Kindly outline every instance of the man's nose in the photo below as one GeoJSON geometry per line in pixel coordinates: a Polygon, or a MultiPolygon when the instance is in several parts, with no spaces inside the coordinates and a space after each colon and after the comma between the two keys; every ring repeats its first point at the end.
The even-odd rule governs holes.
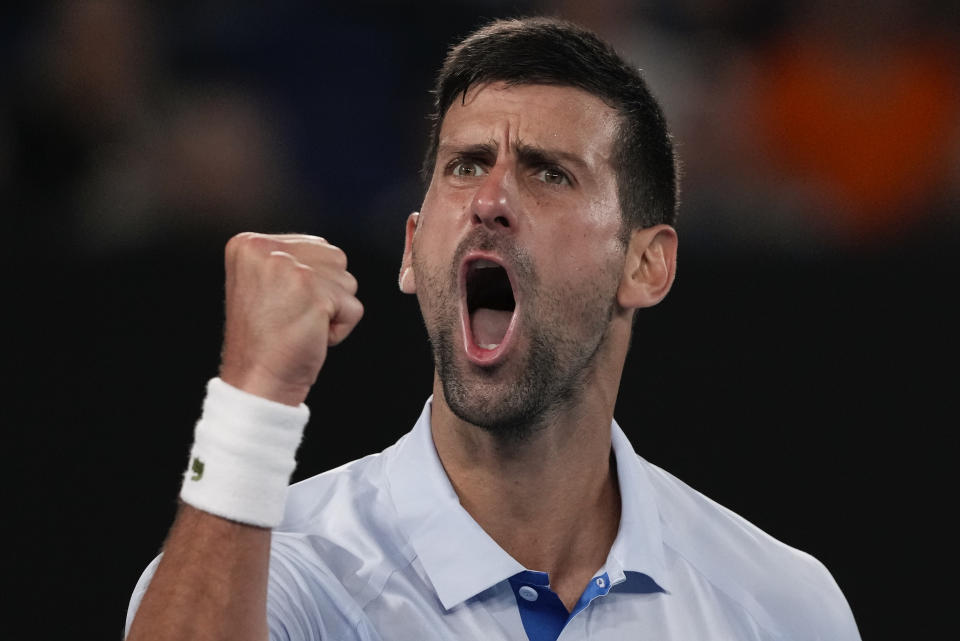
{"type": "Polygon", "coordinates": [[[513,172],[505,164],[497,163],[484,178],[475,194],[471,204],[473,224],[483,224],[492,230],[515,227],[517,220],[517,187],[513,172]]]}

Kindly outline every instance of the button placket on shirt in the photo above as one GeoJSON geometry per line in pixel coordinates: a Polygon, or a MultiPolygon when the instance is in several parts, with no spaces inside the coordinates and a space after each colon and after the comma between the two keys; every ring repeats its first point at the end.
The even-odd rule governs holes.
{"type": "Polygon", "coordinates": [[[608,593],[612,586],[607,573],[594,577],[588,584],[572,612],[568,612],[558,596],[550,589],[547,574],[540,572],[524,571],[510,578],[510,584],[514,591],[524,629],[530,641],[556,641],[566,625],[595,599],[608,593]]]}

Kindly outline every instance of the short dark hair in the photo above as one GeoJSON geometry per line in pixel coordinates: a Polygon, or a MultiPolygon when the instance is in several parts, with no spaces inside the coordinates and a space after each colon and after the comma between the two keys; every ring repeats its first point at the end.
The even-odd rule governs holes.
{"type": "Polygon", "coordinates": [[[500,81],[512,85],[554,85],[580,88],[599,98],[619,113],[621,119],[612,154],[625,237],[634,229],[663,223],[675,225],[678,202],[678,168],[671,138],[661,109],[638,70],[631,66],[607,43],[591,32],[570,22],[553,18],[496,19],[478,29],[450,49],[436,79],[429,143],[422,169],[423,180],[429,185],[435,165],[441,125],[446,112],[458,96],[464,96],[469,88],[477,84],[500,81]]]}

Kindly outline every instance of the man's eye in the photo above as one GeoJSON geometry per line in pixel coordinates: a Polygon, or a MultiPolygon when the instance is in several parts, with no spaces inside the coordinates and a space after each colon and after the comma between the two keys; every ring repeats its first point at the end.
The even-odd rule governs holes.
{"type": "Polygon", "coordinates": [[[452,167],[452,175],[459,177],[474,177],[486,175],[485,169],[478,163],[470,161],[456,161],[452,167]]]}
{"type": "Polygon", "coordinates": [[[568,179],[565,173],[555,167],[546,167],[541,169],[537,175],[538,179],[548,184],[561,185],[570,184],[568,179]]]}

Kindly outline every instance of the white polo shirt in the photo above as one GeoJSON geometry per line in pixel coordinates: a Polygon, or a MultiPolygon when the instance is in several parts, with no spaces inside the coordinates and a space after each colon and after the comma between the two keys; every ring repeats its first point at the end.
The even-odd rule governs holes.
{"type": "MultiPolygon", "coordinates": [[[[388,449],[290,486],[283,524],[273,532],[268,593],[268,617],[271,640],[510,640],[523,641],[656,639],[660,641],[729,640],[805,640],[854,641],[860,638],[851,610],[832,576],[817,559],[787,546],[638,456],[615,421],[611,427],[622,503],[620,528],[603,567],[598,569],[573,612],[568,614],[543,572],[524,567],[498,546],[461,506],[441,464],[431,439],[429,399],[413,430],[388,449]]],[[[133,593],[127,615],[127,629],[160,557],[143,572],[133,593]]]]}

